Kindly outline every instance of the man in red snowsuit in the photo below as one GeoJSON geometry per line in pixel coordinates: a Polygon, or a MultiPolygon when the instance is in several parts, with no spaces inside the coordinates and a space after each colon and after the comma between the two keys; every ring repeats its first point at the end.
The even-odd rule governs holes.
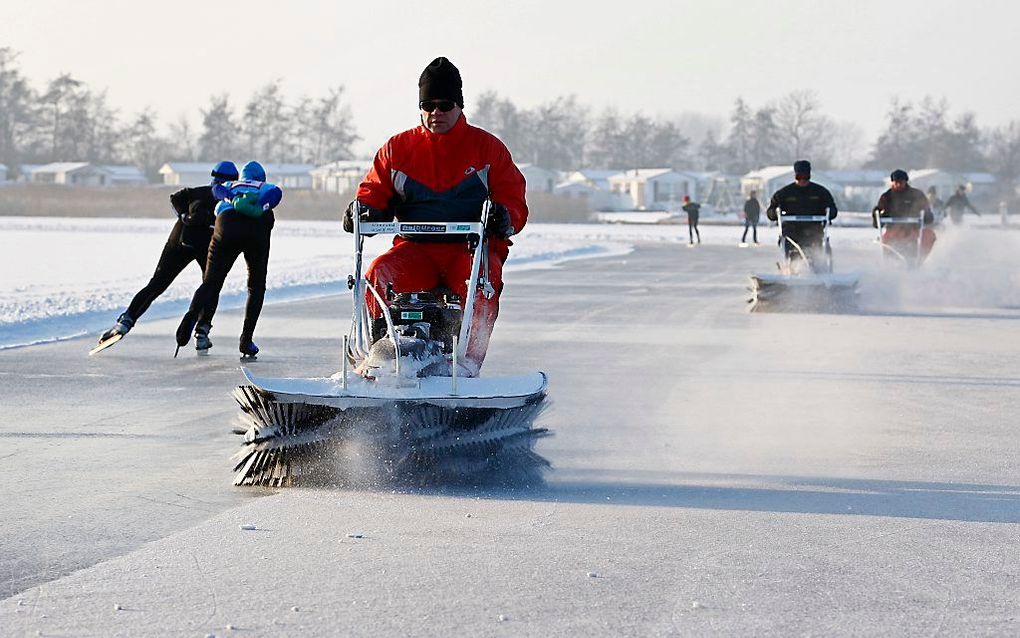
{"type": "MultiPolygon", "coordinates": [[[[490,298],[477,294],[471,337],[465,352],[464,368],[457,373],[475,377],[482,364],[498,310],[498,301],[502,288],[502,267],[508,255],[511,236],[521,231],[528,219],[524,179],[504,144],[493,135],[468,123],[463,114],[462,82],[458,69],[447,59],[439,56],[426,67],[419,80],[419,102],[421,125],[390,138],[375,156],[373,165],[357,190],[357,201],[370,210],[364,217],[370,221],[436,222],[478,222],[485,199],[493,201],[485,231],[489,239],[488,278],[496,292],[490,298]]],[[[425,291],[443,285],[465,300],[472,259],[463,236],[440,237],[396,236],[392,247],[374,260],[365,275],[380,293],[391,283],[395,293],[425,291]]],[[[367,303],[373,317],[381,316],[382,310],[370,295],[367,303]]],[[[352,203],[344,217],[344,229],[353,232],[352,203]]]]}

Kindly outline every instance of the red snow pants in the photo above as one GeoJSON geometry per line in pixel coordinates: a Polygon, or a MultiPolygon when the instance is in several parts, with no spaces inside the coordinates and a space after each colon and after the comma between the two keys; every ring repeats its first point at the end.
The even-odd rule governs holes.
{"type": "MultiPolygon", "coordinates": [[[[416,242],[398,236],[389,250],[375,259],[366,272],[366,277],[382,296],[388,284],[392,284],[395,293],[428,291],[444,286],[465,300],[467,299],[467,281],[471,275],[472,256],[465,242],[447,243],[416,242]]],[[[507,246],[489,246],[488,278],[497,293],[489,300],[476,290],[475,306],[470,338],[465,351],[466,365],[475,375],[481,366],[486,354],[491,332],[498,314],[498,300],[503,287],[502,266],[508,254],[507,246]]],[[[367,303],[372,318],[382,316],[382,310],[372,295],[368,292],[367,303]]]]}
{"type": "MultiPolygon", "coordinates": [[[[916,256],[919,227],[911,225],[891,225],[884,228],[882,234],[883,243],[890,245],[908,257],[916,256]]],[[[935,233],[929,228],[924,228],[921,237],[921,253],[917,263],[923,262],[931,252],[936,239],[935,233]]]]}

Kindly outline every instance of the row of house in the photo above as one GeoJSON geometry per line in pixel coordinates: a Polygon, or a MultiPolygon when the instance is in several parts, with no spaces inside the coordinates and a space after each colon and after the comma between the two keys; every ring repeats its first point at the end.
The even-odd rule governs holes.
{"type": "MultiPolygon", "coordinates": [[[[589,210],[675,210],[685,196],[720,210],[736,210],[752,190],[760,200],[767,201],[775,191],[793,180],[791,166],[769,166],[738,176],[719,173],[656,168],[617,170],[586,169],[564,172],[550,170],[531,164],[517,164],[525,177],[528,193],[544,193],[582,200],[589,210]]],[[[289,189],[308,189],[342,194],[353,192],[371,167],[371,160],[342,160],[319,166],[308,164],[265,164],[271,181],[289,189]]],[[[58,162],[42,165],[22,165],[19,171],[23,181],[38,184],[58,184],[72,186],[115,186],[148,184],[145,173],[138,167],[77,162],[58,162]]],[[[829,188],[843,207],[873,203],[887,187],[887,172],[871,170],[816,170],[811,179],[829,188]]],[[[923,190],[933,186],[944,199],[961,184],[978,197],[994,189],[995,179],[988,173],[957,173],[935,169],[910,170],[912,185],[923,190]]],[[[163,184],[177,186],[207,183],[212,162],[168,162],[159,169],[163,184]]],[[[7,179],[7,168],[0,163],[0,182],[7,179]]]]}
{"type": "MultiPolygon", "coordinates": [[[[721,211],[741,210],[743,200],[753,191],[760,200],[768,201],[774,192],[793,181],[792,166],[770,166],[738,176],[714,172],[689,171],[666,168],[648,168],[620,171],[587,169],[558,174],[552,171],[525,164],[519,165],[527,180],[529,192],[541,191],[585,200],[590,210],[620,211],[629,210],[659,210],[674,211],[685,196],[721,211]]],[[[888,172],[873,170],[815,170],[811,179],[828,188],[841,206],[851,208],[860,207],[869,208],[889,186],[888,172]]],[[[961,185],[976,198],[994,194],[996,179],[989,173],[957,172],[929,168],[908,171],[911,177],[911,185],[925,191],[934,187],[939,197],[945,199],[961,185]]]]}
{"type": "MultiPolygon", "coordinates": [[[[72,186],[119,186],[148,184],[148,179],[140,168],[128,165],[95,164],[86,162],[56,162],[42,165],[20,165],[19,170],[22,181],[37,184],[58,184],[72,186]]],[[[7,171],[5,167],[3,174],[5,180],[7,171]]]]}
{"type": "MultiPolygon", "coordinates": [[[[165,185],[183,186],[208,183],[211,169],[215,162],[170,162],[163,165],[158,171],[165,185]]],[[[270,180],[279,186],[289,189],[311,189],[313,179],[311,173],[315,167],[311,164],[285,163],[277,164],[267,163],[263,165],[270,180]]]]}

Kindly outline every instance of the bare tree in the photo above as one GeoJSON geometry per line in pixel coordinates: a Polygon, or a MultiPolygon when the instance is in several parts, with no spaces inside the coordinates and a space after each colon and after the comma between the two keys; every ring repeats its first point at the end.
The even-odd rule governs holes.
{"type": "Polygon", "coordinates": [[[866,155],[866,145],[863,128],[852,122],[840,122],[833,125],[831,140],[831,163],[834,168],[847,169],[859,166],[866,155]]]}
{"type": "Polygon", "coordinates": [[[291,126],[288,110],[281,93],[280,80],[276,79],[257,89],[246,104],[240,125],[243,142],[243,149],[248,157],[265,162],[277,162],[286,160],[286,149],[291,126]]]}
{"type": "Polygon", "coordinates": [[[204,160],[235,158],[239,155],[240,128],[234,118],[233,110],[229,103],[229,97],[226,95],[211,97],[208,109],[201,110],[202,120],[202,131],[198,142],[200,158],[204,160]]]}
{"type": "Polygon", "coordinates": [[[169,125],[169,144],[168,155],[164,160],[193,161],[199,159],[196,154],[197,149],[195,135],[190,122],[186,115],[182,113],[177,120],[169,125]]]}
{"type": "Polygon", "coordinates": [[[743,174],[755,167],[753,154],[754,140],[754,117],[751,110],[743,99],[738,97],[734,105],[733,111],[730,117],[730,129],[726,141],[727,152],[728,157],[720,157],[715,161],[723,161],[722,165],[718,167],[737,174],[743,174]]]}
{"type": "Polygon", "coordinates": [[[1020,121],[1013,121],[1005,125],[992,130],[988,136],[988,165],[990,169],[1000,182],[1000,190],[1010,196],[1015,198],[1016,189],[1020,184],[1020,121]]]}
{"type": "Polygon", "coordinates": [[[123,139],[125,158],[143,169],[147,176],[153,180],[157,178],[159,169],[169,153],[170,145],[169,141],[157,133],[157,118],[154,112],[147,108],[136,116],[133,122],[125,129],[123,139]]]}
{"type": "Polygon", "coordinates": [[[814,163],[825,167],[831,156],[831,147],[832,121],[822,114],[820,104],[817,97],[813,91],[795,91],[782,98],[777,104],[775,120],[781,135],[781,143],[792,158],[811,158],[814,163]]]}
{"type": "Polygon", "coordinates": [[[527,134],[525,130],[522,113],[518,109],[510,100],[500,97],[495,91],[486,91],[476,99],[470,113],[472,122],[499,137],[517,159],[527,153],[526,142],[527,134]]]}
{"type": "Polygon", "coordinates": [[[76,80],[69,74],[64,73],[51,81],[41,99],[47,108],[50,133],[50,151],[49,155],[50,161],[54,161],[61,153],[60,144],[64,137],[69,104],[82,85],[81,81],[76,80]]]}
{"type": "Polygon", "coordinates": [[[344,87],[342,85],[330,89],[327,95],[314,101],[309,111],[311,118],[310,126],[307,127],[309,153],[302,160],[317,164],[321,164],[338,159],[352,157],[352,144],[360,139],[354,126],[350,106],[343,102],[344,87]]]}
{"type": "Polygon", "coordinates": [[[16,65],[17,53],[9,48],[0,48],[0,162],[12,167],[17,167],[30,142],[31,131],[35,124],[34,102],[38,99],[16,65]]]}

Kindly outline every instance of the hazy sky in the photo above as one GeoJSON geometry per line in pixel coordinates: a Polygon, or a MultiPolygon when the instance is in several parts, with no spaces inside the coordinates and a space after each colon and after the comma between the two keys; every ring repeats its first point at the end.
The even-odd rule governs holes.
{"type": "Polygon", "coordinates": [[[166,122],[185,112],[197,125],[199,109],[212,94],[229,93],[238,108],[257,86],[281,77],[286,95],[321,94],[331,85],[344,84],[362,142],[356,150],[370,153],[391,134],[417,124],[417,80],[422,68],[435,56],[446,55],[462,70],[469,119],[472,97],[490,88],[525,107],[571,92],[596,109],[608,106],[662,116],[697,111],[725,117],[739,94],[754,107],[796,89],[815,89],[829,116],[858,123],[870,139],[880,130],[891,97],[914,99],[930,94],[948,99],[954,111],[973,110],[983,126],[1020,118],[1019,4],[1011,1],[887,0],[842,1],[807,0],[737,1],[634,0],[622,2],[482,1],[273,2],[254,0],[238,3],[185,0],[146,2],[142,0],[0,0],[0,44],[21,51],[20,66],[37,86],[66,71],[97,89],[107,88],[110,103],[126,115],[151,105],[166,122]]]}

